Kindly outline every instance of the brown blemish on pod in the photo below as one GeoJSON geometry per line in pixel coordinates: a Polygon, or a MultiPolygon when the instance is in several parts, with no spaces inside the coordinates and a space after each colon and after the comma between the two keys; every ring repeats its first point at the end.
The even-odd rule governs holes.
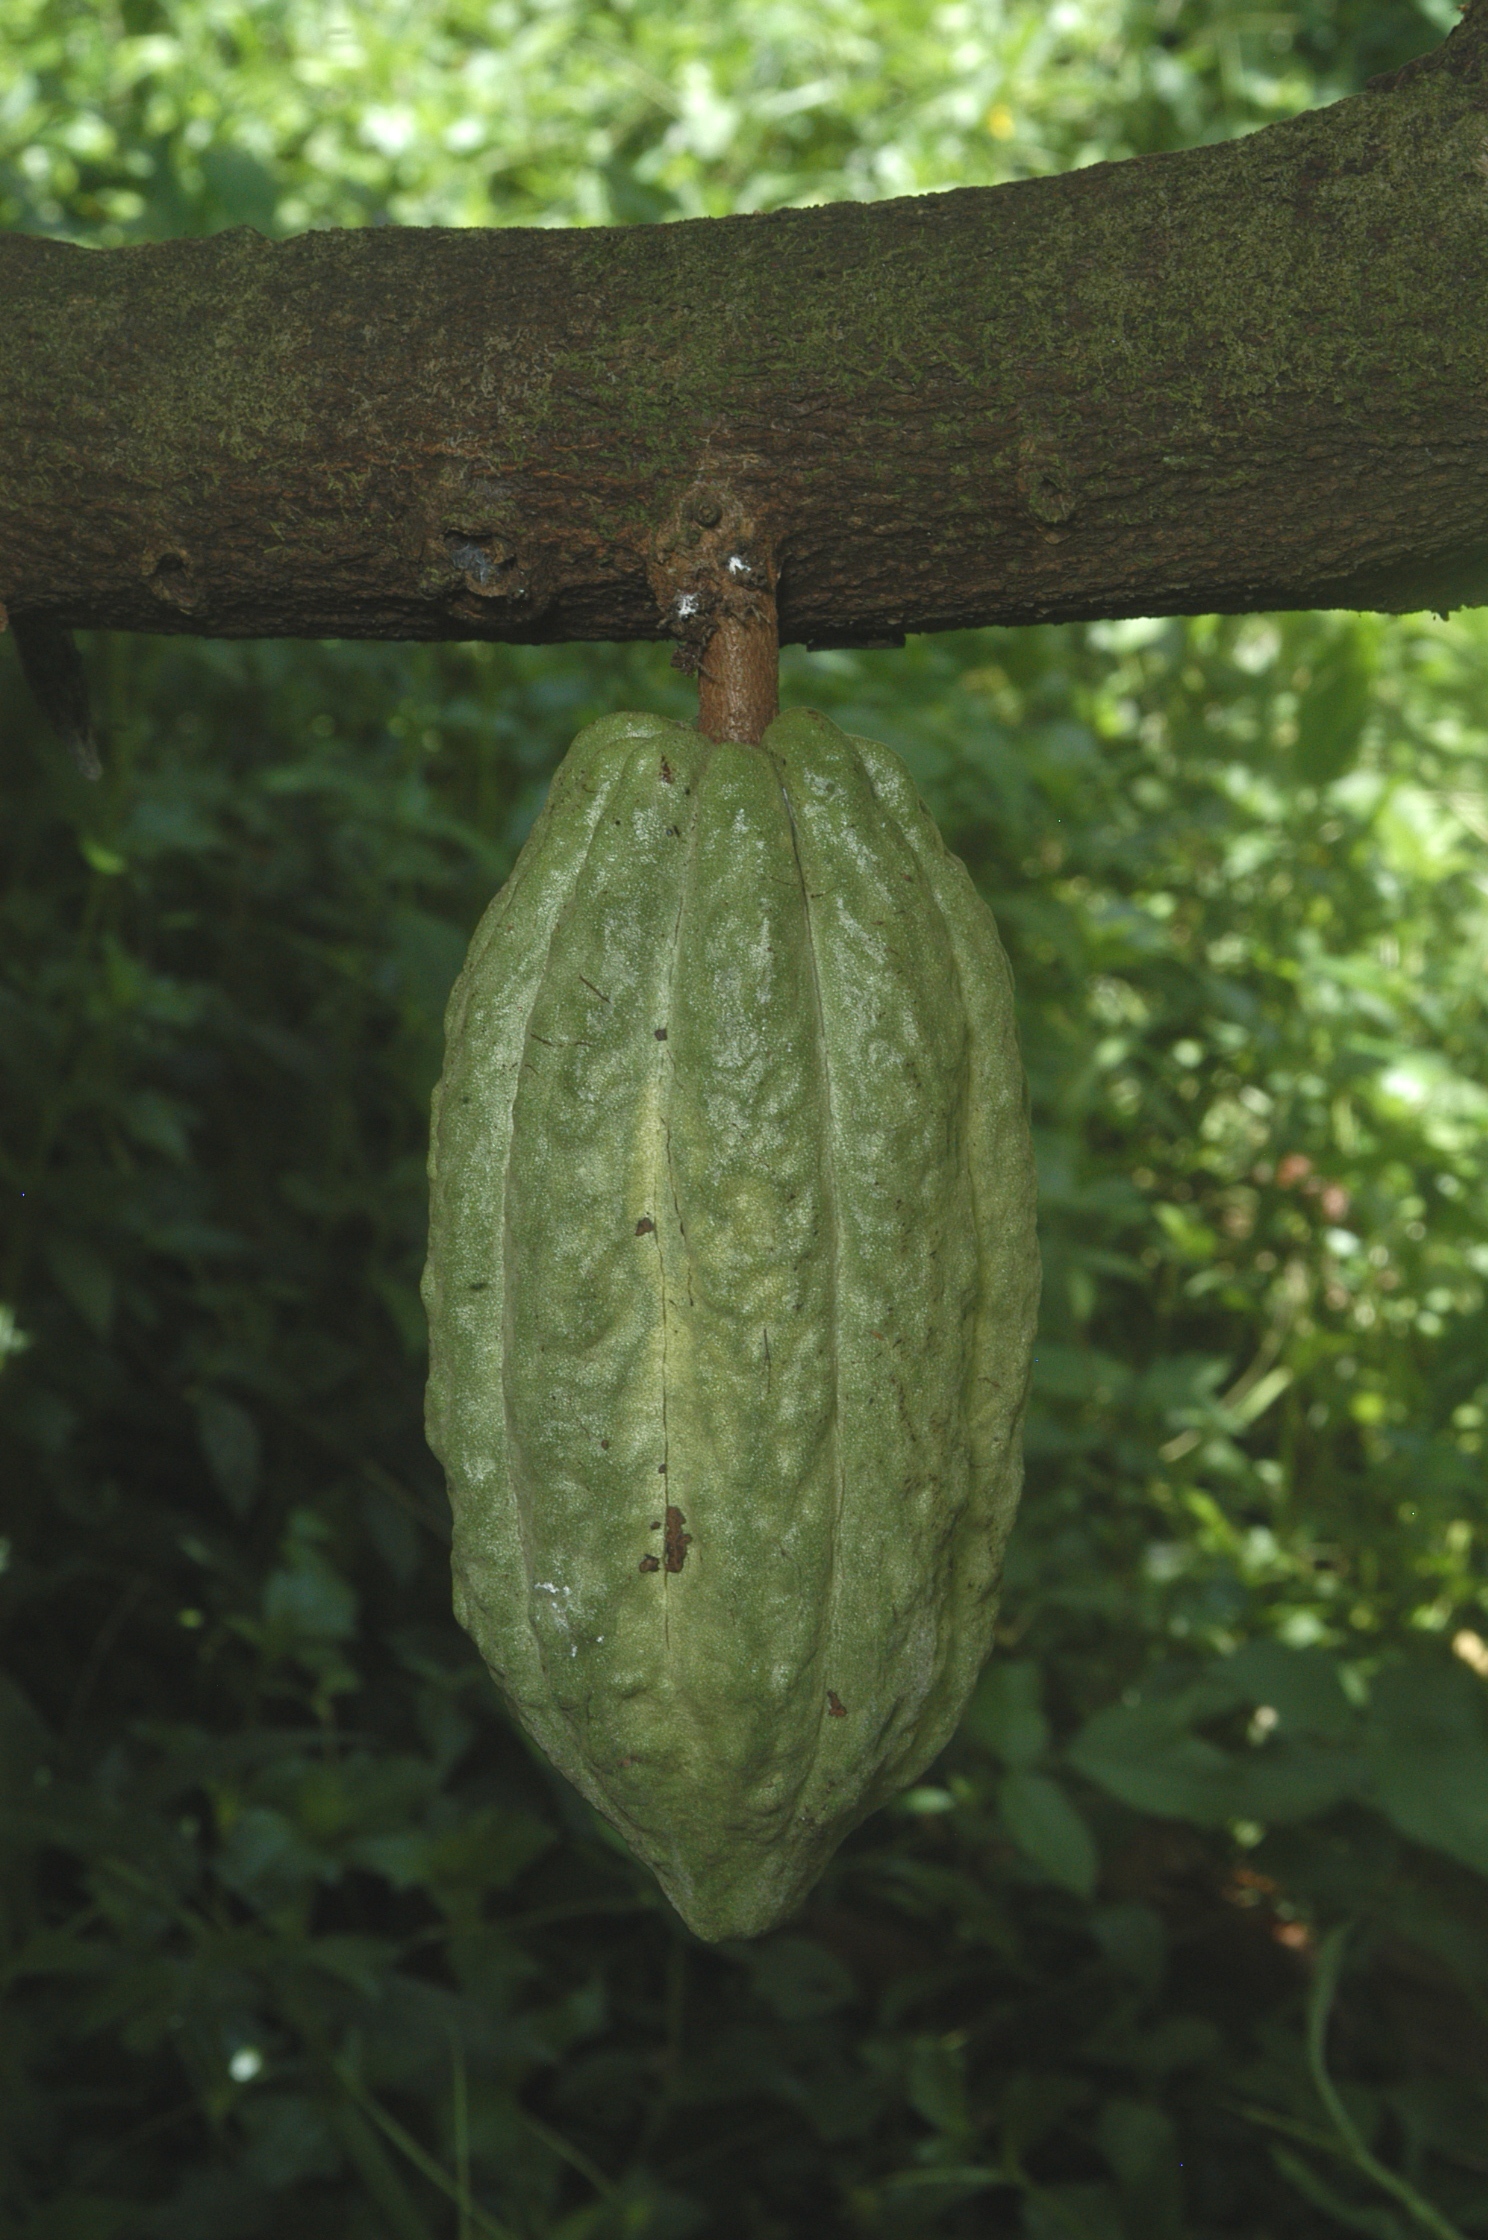
{"type": "Polygon", "coordinates": [[[677,1507],[667,1506],[665,1513],[665,1570],[669,1573],[681,1573],[686,1560],[686,1552],[694,1537],[683,1529],[686,1521],[684,1514],[677,1507]]]}

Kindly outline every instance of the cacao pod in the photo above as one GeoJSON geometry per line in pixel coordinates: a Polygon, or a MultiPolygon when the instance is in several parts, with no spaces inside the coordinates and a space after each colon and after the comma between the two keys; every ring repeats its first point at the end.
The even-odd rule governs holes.
{"type": "Polygon", "coordinates": [[[431,1144],[429,1436],[453,1499],[456,1608],[528,1733],[650,1866],[693,1931],[709,1939],[761,1933],[796,1907],[848,1830],[920,1773],[950,1736],[990,1646],[997,1574],[1022,1475],[1019,1442],[1038,1285],[1031,1150],[1008,971],[993,920],[891,751],[793,710],[751,748],[649,715],[619,715],[591,725],[572,745],[512,874],[481,922],[451,999],[431,1144]]]}

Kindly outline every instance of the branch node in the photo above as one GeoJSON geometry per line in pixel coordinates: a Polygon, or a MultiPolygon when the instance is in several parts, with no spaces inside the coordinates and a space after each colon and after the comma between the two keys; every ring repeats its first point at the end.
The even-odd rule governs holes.
{"type": "Polygon", "coordinates": [[[769,538],[743,501],[723,484],[703,476],[686,491],[659,533],[649,573],[667,633],[676,640],[672,664],[699,681],[699,728],[710,738],[756,745],[778,710],[778,632],[775,598],[776,568],[769,538]]]}

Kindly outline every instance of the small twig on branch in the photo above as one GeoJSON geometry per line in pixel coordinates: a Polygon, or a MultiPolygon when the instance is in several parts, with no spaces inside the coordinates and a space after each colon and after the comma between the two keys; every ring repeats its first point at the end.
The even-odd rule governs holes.
{"type": "Polygon", "coordinates": [[[669,633],[677,640],[673,664],[699,678],[699,729],[710,738],[756,745],[778,710],[778,629],[772,540],[734,492],[719,480],[703,477],[688,491],[658,537],[650,578],[669,633]]]}

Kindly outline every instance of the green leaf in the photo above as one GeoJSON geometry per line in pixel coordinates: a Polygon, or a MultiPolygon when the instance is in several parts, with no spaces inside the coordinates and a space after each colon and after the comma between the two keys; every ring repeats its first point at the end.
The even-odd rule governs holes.
{"type": "Polygon", "coordinates": [[[355,2085],[345,2064],[337,2064],[337,2072],[349,2096],[333,2110],[333,2127],[367,2194],[394,2240],[435,2240],[434,2231],[418,2210],[377,2130],[390,2131],[394,2142],[416,2166],[429,2160],[414,2140],[365,2094],[353,2097],[355,2085]],[[362,2111],[363,2101],[370,2107],[377,2129],[362,2111]]]}
{"type": "Polygon", "coordinates": [[[1229,1754],[1188,1730],[1189,1700],[1182,1698],[1111,1706],[1095,1715],[1068,1746],[1066,1758],[1075,1769],[1135,1809],[1215,1827],[1238,1815],[1234,1761],[1229,1754]]]}
{"type": "Polygon", "coordinates": [[[1338,1741],[1352,1734],[1356,1714],[1340,1680],[1338,1658],[1322,1650],[1290,1648],[1275,1640],[1263,1638],[1249,1642],[1211,1669],[1211,1677],[1225,1681],[1237,1703],[1271,1706],[1275,1710],[1281,1732],[1338,1741]]]}
{"type": "Polygon", "coordinates": [[[1364,1790],[1369,1776],[1357,1745],[1358,1720],[1342,1690],[1334,1661],[1325,1655],[1261,1640],[1215,1662],[1188,1687],[1165,1689],[1155,1682],[1151,1693],[1134,1702],[1109,1706],[1089,1720],[1065,1753],[1075,1769],[1137,1809],[1213,1827],[1246,1818],[1266,1824],[1306,1818],[1364,1790]],[[1273,1733],[1258,1747],[1227,1750],[1198,1731],[1205,1722],[1242,1708],[1267,1710],[1273,1733]]]}
{"type": "Polygon", "coordinates": [[[1183,2226],[1183,2189],[1175,2126],[1167,2111],[1149,2102],[1119,2098],[1106,2102],[1096,2124],[1096,2140],[1120,2188],[1129,2231],[1148,2240],[1179,2240],[1183,2226]]]}
{"type": "Polygon", "coordinates": [[[1481,1874],[1488,1875],[1488,1741],[1482,1709],[1483,1684],[1443,1659],[1436,1666],[1402,1665],[1381,1673],[1374,1686],[1364,1726],[1364,1747],[1378,1804],[1402,1834],[1445,1853],[1481,1874]]]}
{"type": "Polygon", "coordinates": [[[65,2197],[52,2202],[27,2221],[16,2240],[134,2240],[140,2231],[139,2202],[69,2189],[65,2197]]]}
{"type": "Polygon", "coordinates": [[[311,1882],[332,1878],[337,1870],[321,1851],[306,1843],[291,1821],[273,1809],[250,1805],[233,1818],[217,1861],[217,1872],[223,1883],[254,1907],[266,1910],[297,1897],[311,1882]]]}
{"type": "Polygon", "coordinates": [[[205,1393],[196,1405],[198,1435],[215,1482],[234,1515],[245,1517],[258,1492],[261,1461],[261,1440],[255,1420],[239,1403],[221,1394],[205,1393]]]}
{"type": "Polygon", "coordinates": [[[907,2077],[907,2093],[912,2108],[939,2131],[959,2135],[972,2131],[966,2101],[966,2065],[963,2047],[953,2039],[920,2036],[911,2045],[907,2077]]]}
{"type": "Polygon", "coordinates": [[[1364,1760],[1359,1751],[1279,1738],[1233,1759],[1235,1771],[1233,1818],[1278,1824],[1308,1818],[1362,1792],[1368,1782],[1364,1760]]]}
{"type": "Polygon", "coordinates": [[[7,1358],[18,1356],[28,1351],[33,1342],[32,1336],[18,1325],[14,1309],[8,1303],[0,1302],[0,1371],[3,1371],[7,1358]]]}
{"type": "Polygon", "coordinates": [[[1114,2189],[1105,2185],[1067,2184],[1029,2188],[1022,2203],[1022,2224],[1024,2240],[1128,2240],[1114,2189]]]}
{"type": "Polygon", "coordinates": [[[1271,2158],[1278,2171],[1311,2205],[1321,2210],[1345,2229],[1361,2232],[1371,2240],[1406,2240],[1412,2229],[1408,2220],[1382,2204],[1361,2205],[1350,2202],[1329,2185],[1298,2155],[1288,2148],[1273,2145],[1270,2150],[1271,2158]]]}
{"type": "Polygon", "coordinates": [[[994,1657],[979,1679],[959,1731],[997,1756],[1010,1768],[1027,1768],[1037,1763],[1047,1752],[1050,1732],[1040,1704],[1042,1682],[1038,1666],[1030,1662],[994,1657]]]}
{"type": "Polygon", "coordinates": [[[1483,2140],[1488,2131],[1488,2097],[1481,2080],[1428,2073],[1413,2077],[1385,2096],[1417,2152],[1421,2147],[1461,2161],[1469,2170],[1481,2162],[1483,2140]]]}
{"type": "Polygon", "coordinates": [[[1142,1901],[1128,1900],[1097,1908],[1089,1918],[1089,1929],[1107,1960],[1138,1986],[1147,1997],[1155,1996],[1160,1989],[1167,1961],[1167,1935],[1162,1916],[1155,1907],[1142,1901]]]}
{"type": "Polygon", "coordinates": [[[39,1787],[48,1779],[57,1746],[49,1730],[26,1694],[15,1681],[0,1671],[0,1800],[22,1806],[35,1802],[39,1787]]]}
{"type": "Polygon", "coordinates": [[[1017,1770],[1006,1775],[998,1785],[998,1801],[1004,1820],[1019,1846],[1055,1883],[1083,1898],[1093,1893],[1100,1865],[1091,1833],[1059,1783],[1042,1774],[1017,1770]]]}
{"type": "Polygon", "coordinates": [[[752,1947],[738,1948],[749,1966],[756,1995],[784,2022],[800,2022],[837,2012],[856,1995],[854,1978],[842,1961],[815,1940],[791,1936],[773,1936],[752,1947]]]}
{"type": "Polygon", "coordinates": [[[311,1511],[297,1511],[283,1545],[287,1565],[271,1573],[265,1583],[262,1600],[264,1625],[272,1643],[282,1652],[300,1642],[321,1643],[345,1640],[356,1631],[357,1598],[353,1590],[320,1552],[317,1542],[324,1537],[325,1527],[311,1511]]]}
{"type": "Polygon", "coordinates": [[[106,1340],[112,1325],[115,1306],[115,1282],[112,1270],[92,1247],[78,1238],[62,1235],[49,1239],[46,1250],[47,1264],[59,1289],[96,1337],[106,1340]]]}
{"type": "Polygon", "coordinates": [[[262,2184],[276,2191],[297,2184],[308,2178],[333,2178],[342,2164],[342,2150],[324,2106],[304,2095],[250,2092],[244,2099],[240,2116],[249,2144],[244,2159],[245,2168],[262,2184]]]}
{"type": "Polygon", "coordinates": [[[425,1886],[450,1911],[463,1917],[472,1915],[481,1894],[506,1888],[554,1843],[554,1832],[543,1820],[519,1810],[489,1807],[474,1812],[460,1825],[429,1832],[410,1830],[361,1838],[351,1845],[347,1858],[386,1877],[396,1889],[425,1886]]]}
{"type": "Polygon", "coordinates": [[[1344,627],[1332,648],[1316,662],[1310,681],[1300,698],[1297,715],[1298,737],[1295,758],[1296,772],[1305,784],[1326,785],[1341,777],[1354,763],[1369,709],[1375,674],[1372,643],[1363,627],[1344,627]]]}

